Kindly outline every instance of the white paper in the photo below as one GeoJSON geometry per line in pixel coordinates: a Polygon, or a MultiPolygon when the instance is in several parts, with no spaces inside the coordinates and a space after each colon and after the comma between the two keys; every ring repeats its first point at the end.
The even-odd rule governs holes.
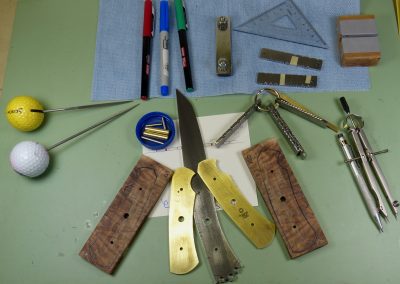
{"type": "MultiPolygon", "coordinates": [[[[250,147],[250,139],[247,120],[241,126],[219,149],[211,144],[223,134],[242,113],[227,114],[199,117],[198,121],[205,148],[207,159],[217,159],[217,164],[220,170],[231,176],[235,183],[253,207],[258,205],[256,186],[240,151],[250,147]]],[[[176,136],[174,140],[166,149],[155,151],[143,147],[143,154],[150,157],[155,160],[172,169],[183,167],[183,160],[181,142],[179,132],[178,122],[175,122],[176,130],[176,136]]],[[[151,212],[150,217],[168,216],[169,207],[170,185],[169,183],[156,205],[151,212]]]]}

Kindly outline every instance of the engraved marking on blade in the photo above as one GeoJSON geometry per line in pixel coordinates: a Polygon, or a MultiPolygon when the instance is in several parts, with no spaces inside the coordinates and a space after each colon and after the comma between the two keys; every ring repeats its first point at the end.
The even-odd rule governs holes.
{"type": "Polygon", "coordinates": [[[275,62],[281,63],[294,66],[313,69],[317,70],[321,70],[323,62],[321,59],[312,58],[299,55],[266,48],[262,48],[260,52],[260,58],[275,62]]]}
{"type": "Polygon", "coordinates": [[[275,225],[272,223],[249,203],[234,183],[231,177],[218,169],[216,164],[216,160],[208,159],[199,163],[198,168],[198,173],[202,179],[214,196],[219,204],[245,235],[257,248],[261,248],[265,247],[271,243],[275,234],[275,225]]]}
{"type": "Polygon", "coordinates": [[[199,263],[194,241],[193,224],[193,213],[195,198],[195,193],[192,189],[191,184],[192,177],[196,174],[193,171],[187,168],[177,168],[172,178],[169,215],[169,246],[170,268],[170,272],[177,274],[185,274],[193,270],[199,263]]]}
{"type": "Polygon", "coordinates": [[[292,87],[317,87],[317,76],[311,76],[311,80],[307,78],[308,75],[287,74],[267,73],[257,73],[257,83],[259,84],[272,85],[276,85],[292,87]]]}

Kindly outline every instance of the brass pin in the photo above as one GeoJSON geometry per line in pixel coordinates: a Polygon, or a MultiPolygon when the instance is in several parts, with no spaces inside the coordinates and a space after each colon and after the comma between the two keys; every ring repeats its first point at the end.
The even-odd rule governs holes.
{"type": "Polygon", "coordinates": [[[169,133],[169,130],[163,129],[152,127],[150,127],[146,126],[144,130],[146,131],[144,132],[150,132],[158,134],[167,135],[168,137],[169,133]]]}
{"type": "Polygon", "coordinates": [[[161,123],[156,123],[152,124],[148,124],[144,126],[146,127],[150,127],[163,126],[163,124],[161,123]]]}
{"type": "Polygon", "coordinates": [[[166,135],[158,133],[150,132],[145,130],[143,133],[143,136],[150,137],[148,138],[153,138],[157,139],[166,140],[168,139],[168,135],[166,135]]]}
{"type": "Polygon", "coordinates": [[[164,142],[149,138],[145,136],[141,136],[142,139],[156,143],[160,144],[164,144],[164,142]]]}

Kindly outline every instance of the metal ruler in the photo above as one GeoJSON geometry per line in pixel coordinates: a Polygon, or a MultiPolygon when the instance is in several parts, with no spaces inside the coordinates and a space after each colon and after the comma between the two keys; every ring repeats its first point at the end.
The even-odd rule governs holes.
{"type": "Polygon", "coordinates": [[[302,87],[317,87],[317,76],[307,75],[288,74],[268,73],[257,73],[257,84],[274,85],[281,86],[302,87]]]}
{"type": "Polygon", "coordinates": [[[253,34],[297,43],[326,49],[329,47],[322,38],[295,4],[294,4],[292,0],[287,0],[267,11],[234,28],[235,31],[253,34]],[[286,18],[289,19],[292,25],[291,27],[279,25],[279,21],[286,18]]]}

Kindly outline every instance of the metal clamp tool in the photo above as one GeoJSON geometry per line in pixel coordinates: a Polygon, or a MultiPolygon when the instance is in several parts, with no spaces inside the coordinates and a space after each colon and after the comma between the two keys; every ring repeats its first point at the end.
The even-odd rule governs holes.
{"type": "Polygon", "coordinates": [[[344,111],[346,114],[346,118],[343,124],[343,128],[347,129],[353,140],[358,156],[346,160],[346,162],[350,163],[354,161],[359,161],[365,175],[366,182],[369,186],[371,192],[375,199],[377,209],[382,216],[387,220],[387,212],[379,193],[379,187],[380,187],[388,202],[396,218],[397,218],[398,208],[400,204],[398,200],[395,200],[392,196],[386,179],[375,156],[378,154],[388,152],[387,148],[382,151],[374,152],[363,129],[364,125],[364,122],[361,116],[352,114],[348,105],[344,97],[340,97],[340,101],[344,111]]]}
{"type": "Polygon", "coordinates": [[[307,155],[303,147],[291,130],[290,128],[281,116],[278,110],[279,105],[272,103],[265,107],[259,106],[259,110],[265,112],[267,112],[271,117],[278,128],[281,132],[282,134],[288,142],[293,151],[295,152],[296,156],[300,156],[303,159],[305,159],[307,155]]]}
{"type": "Polygon", "coordinates": [[[339,127],[332,123],[324,119],[318,115],[314,113],[303,105],[292,99],[286,95],[283,94],[274,89],[269,88],[259,90],[260,95],[263,92],[267,92],[271,94],[276,97],[275,103],[280,107],[289,111],[323,128],[328,128],[335,132],[339,132],[339,127]]]}
{"type": "Polygon", "coordinates": [[[273,120],[280,130],[297,156],[299,156],[304,159],[306,157],[306,153],[300,143],[292,132],[289,127],[282,118],[277,110],[280,107],[289,111],[321,127],[325,128],[329,128],[336,132],[340,129],[337,126],[329,122],[311,111],[304,106],[287,96],[281,93],[274,89],[270,88],[266,88],[258,91],[256,95],[256,100],[263,94],[270,94],[276,97],[274,104],[270,104],[266,106],[262,103],[260,103],[256,106],[258,111],[268,112],[271,116],[273,120]]]}
{"type": "Polygon", "coordinates": [[[277,108],[281,107],[323,128],[329,128],[335,132],[339,131],[339,127],[329,122],[311,111],[296,101],[272,88],[265,88],[257,91],[252,104],[240,118],[236,121],[216,140],[215,145],[216,147],[220,147],[236,130],[236,129],[256,111],[269,113],[271,117],[297,156],[304,158],[306,157],[306,152],[287,124],[280,115],[277,108]],[[264,104],[261,99],[261,95],[267,95],[271,94],[276,98],[274,103],[264,104]]]}
{"type": "Polygon", "coordinates": [[[216,24],[216,74],[220,76],[228,76],[232,75],[232,70],[231,47],[231,21],[230,17],[225,16],[217,17],[216,24]]]}
{"type": "Polygon", "coordinates": [[[277,109],[281,107],[315,124],[324,128],[328,127],[329,128],[336,132],[340,129],[337,126],[329,122],[289,97],[281,93],[274,89],[270,88],[266,88],[258,91],[256,97],[256,98],[263,94],[270,94],[276,97],[274,104],[270,104],[266,106],[261,103],[257,105],[257,110],[260,111],[268,112],[271,116],[273,120],[280,130],[297,156],[299,156],[304,159],[307,155],[300,143],[290,129],[283,119],[280,115],[277,109]]]}

